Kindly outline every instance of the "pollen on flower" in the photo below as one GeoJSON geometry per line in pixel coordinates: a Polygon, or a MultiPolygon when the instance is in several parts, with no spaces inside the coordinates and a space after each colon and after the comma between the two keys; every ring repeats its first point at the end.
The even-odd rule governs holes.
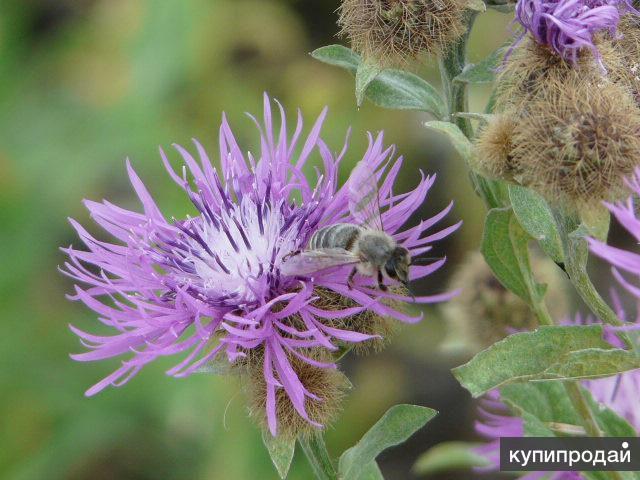
{"type": "Polygon", "coordinates": [[[468,0],[343,0],[339,8],[339,24],[341,28],[341,35],[348,37],[354,50],[365,57],[385,66],[393,66],[402,65],[422,54],[440,55],[467,31],[463,19],[468,0]]]}

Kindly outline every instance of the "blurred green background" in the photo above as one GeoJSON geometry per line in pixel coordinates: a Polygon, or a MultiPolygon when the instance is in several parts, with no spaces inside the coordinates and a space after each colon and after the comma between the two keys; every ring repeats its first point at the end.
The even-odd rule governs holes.
{"type": "MultiPolygon", "coordinates": [[[[383,129],[407,159],[400,182],[412,188],[417,167],[440,175],[421,216],[441,210],[453,197],[457,205],[447,224],[464,219],[463,229],[438,246],[434,254],[449,256],[449,266],[417,288],[419,292],[443,291],[451,271],[479,241],[484,212],[470,188],[463,163],[451,153],[445,139],[427,134],[420,122],[428,118],[415,113],[385,111],[369,105],[355,109],[352,78],[343,71],[315,62],[307,53],[335,41],[336,0],[0,0],[0,296],[3,333],[0,338],[0,478],[13,480],[202,479],[276,479],[275,472],[261,443],[259,431],[247,417],[239,386],[233,378],[196,375],[178,381],[163,374],[174,359],[150,365],[123,389],[108,389],[93,399],[84,398],[83,391],[112,370],[118,361],[79,365],[67,356],[83,349],[67,327],[70,322],[91,331],[97,323],[91,312],[64,299],[72,284],[56,270],[64,260],[57,247],[78,244],[66,219],[70,215],[88,226],[90,222],[80,200],[108,198],[116,204],[138,209],[126,176],[124,160],[128,155],[167,215],[181,216],[191,212],[185,199],[165,174],[156,148],[199,138],[215,157],[220,116],[224,109],[244,147],[257,149],[255,129],[242,112],[260,113],[263,90],[280,100],[291,114],[301,106],[308,126],[325,104],[331,109],[323,138],[337,150],[349,125],[353,130],[348,166],[356,162],[366,146],[365,131],[383,129]]],[[[354,385],[338,424],[328,432],[329,449],[336,454],[353,444],[389,406],[402,401],[438,408],[440,416],[402,447],[386,451],[379,460],[386,479],[411,479],[410,467],[421,452],[439,441],[474,439],[472,402],[448,371],[463,360],[438,352],[445,332],[437,311],[431,309],[420,326],[405,326],[386,352],[366,358],[350,358],[343,364],[354,385]]],[[[478,61],[508,38],[508,16],[490,12],[482,16],[473,35],[470,61],[478,61]]],[[[311,478],[304,459],[297,454],[290,479],[311,478]]],[[[481,111],[489,90],[476,87],[472,92],[472,110],[481,111]]],[[[427,67],[419,72],[438,85],[437,70],[427,67]]],[[[439,478],[474,478],[468,474],[447,474],[439,478]]]]}

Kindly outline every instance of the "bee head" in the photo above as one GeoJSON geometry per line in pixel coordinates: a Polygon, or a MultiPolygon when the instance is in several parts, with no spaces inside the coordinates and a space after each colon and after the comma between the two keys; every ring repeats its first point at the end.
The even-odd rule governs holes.
{"type": "Polygon", "coordinates": [[[391,278],[397,280],[401,283],[406,286],[408,282],[409,267],[411,263],[411,257],[409,251],[405,248],[397,245],[394,249],[390,257],[385,265],[386,274],[391,278]]]}

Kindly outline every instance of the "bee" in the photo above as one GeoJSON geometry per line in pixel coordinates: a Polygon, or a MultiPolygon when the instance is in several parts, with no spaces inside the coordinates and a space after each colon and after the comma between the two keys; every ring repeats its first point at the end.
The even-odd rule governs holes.
{"type": "Polygon", "coordinates": [[[332,267],[353,264],[354,266],[348,278],[348,287],[352,288],[355,275],[359,274],[376,278],[378,288],[383,291],[387,290],[384,279],[395,280],[408,287],[409,277],[409,268],[412,262],[410,252],[398,244],[394,238],[385,232],[380,209],[380,201],[376,175],[373,169],[362,160],[356,166],[349,180],[348,186],[349,210],[357,223],[338,223],[322,227],[314,233],[310,239],[306,250],[291,252],[285,257],[281,270],[285,275],[306,275],[332,267]]]}

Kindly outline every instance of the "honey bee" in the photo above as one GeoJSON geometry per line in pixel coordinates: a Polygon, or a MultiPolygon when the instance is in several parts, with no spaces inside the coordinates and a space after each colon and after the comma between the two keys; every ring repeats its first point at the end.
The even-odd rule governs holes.
{"type": "Polygon", "coordinates": [[[348,285],[351,289],[356,274],[377,278],[377,285],[380,290],[386,291],[387,287],[384,283],[385,278],[397,281],[408,287],[409,277],[409,268],[412,262],[410,252],[398,244],[394,238],[385,232],[380,209],[380,201],[376,175],[373,169],[362,160],[356,166],[349,180],[349,208],[352,216],[358,223],[338,223],[322,227],[314,233],[310,239],[306,250],[292,252],[285,257],[281,270],[286,275],[307,275],[327,268],[351,264],[355,265],[348,278],[348,285]]]}

